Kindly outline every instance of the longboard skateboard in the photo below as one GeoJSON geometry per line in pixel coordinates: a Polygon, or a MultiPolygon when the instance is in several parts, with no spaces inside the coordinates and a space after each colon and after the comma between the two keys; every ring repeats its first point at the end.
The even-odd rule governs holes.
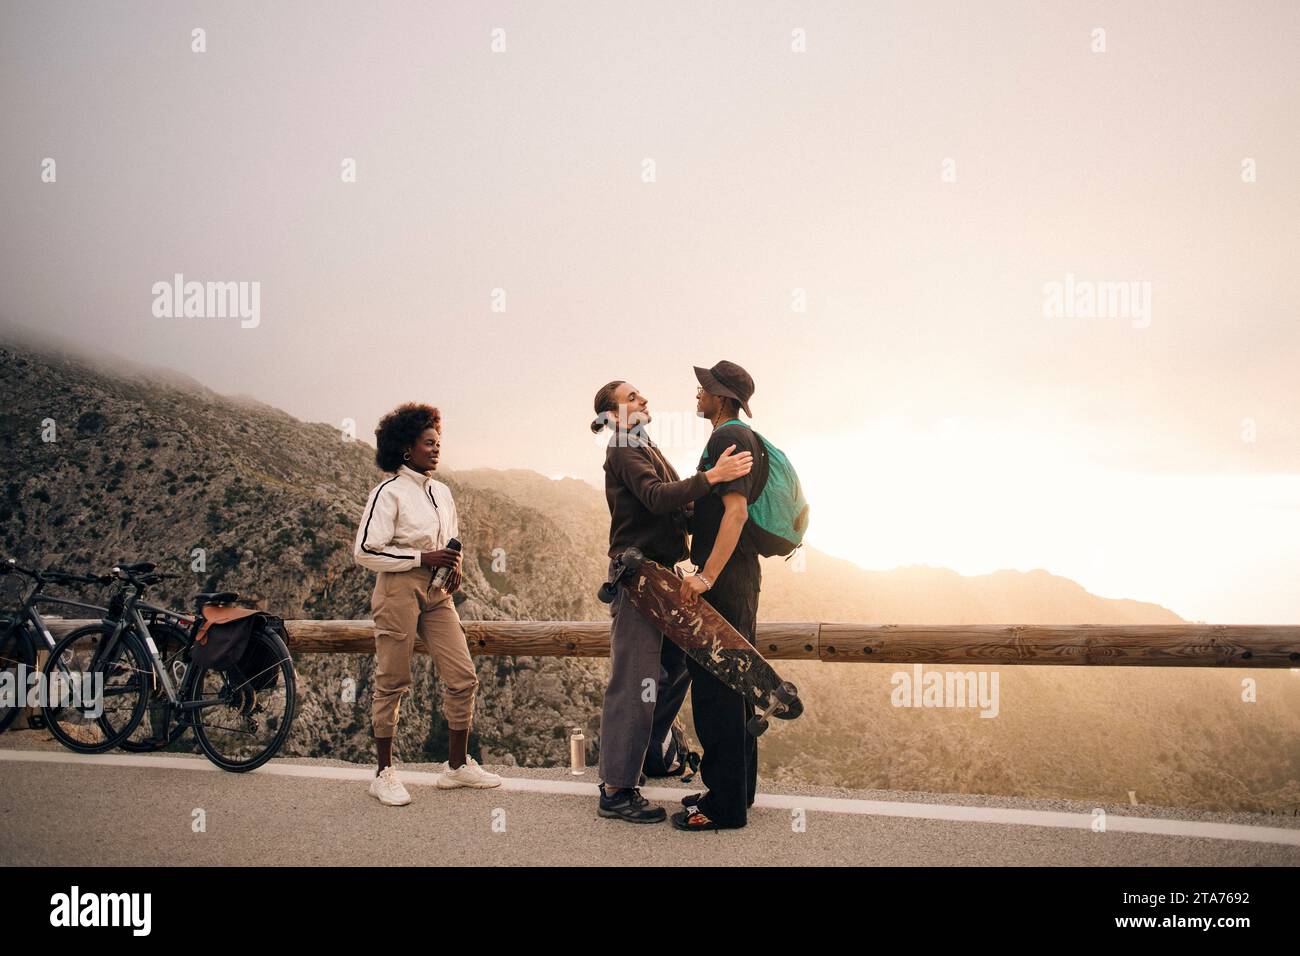
{"type": "Polygon", "coordinates": [[[702,599],[687,604],[680,596],[681,579],[671,570],[647,558],[637,548],[628,548],[617,559],[609,581],[602,585],[598,597],[604,603],[612,603],[620,586],[630,603],[694,660],[731,689],[753,703],[756,713],[747,724],[748,733],[756,737],[767,731],[769,718],[795,719],[804,711],[796,687],[781,678],[750,642],[731,626],[716,609],[702,599]]]}

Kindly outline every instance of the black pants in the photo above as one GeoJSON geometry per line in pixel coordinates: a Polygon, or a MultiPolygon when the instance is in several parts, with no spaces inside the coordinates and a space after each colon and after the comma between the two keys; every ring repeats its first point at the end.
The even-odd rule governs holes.
{"type": "MultiPolygon", "coordinates": [[[[747,732],[746,723],[754,714],[753,704],[733,691],[693,660],[686,658],[692,678],[691,693],[695,729],[702,748],[700,773],[707,792],[700,805],[701,811],[713,821],[727,827],[741,827],[747,823],[747,808],[753,803],[756,792],[758,762],[757,739],[747,732]]],[[[756,639],[756,621],[758,598],[758,579],[737,576],[704,593],[703,597],[743,636],[753,644],[756,639]]]]}

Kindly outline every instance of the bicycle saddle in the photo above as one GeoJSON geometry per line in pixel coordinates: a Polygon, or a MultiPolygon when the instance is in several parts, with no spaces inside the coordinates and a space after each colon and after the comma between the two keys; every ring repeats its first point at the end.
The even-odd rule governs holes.
{"type": "Polygon", "coordinates": [[[240,595],[236,592],[203,592],[194,595],[196,606],[201,607],[207,604],[228,604],[237,602],[240,595]]]}

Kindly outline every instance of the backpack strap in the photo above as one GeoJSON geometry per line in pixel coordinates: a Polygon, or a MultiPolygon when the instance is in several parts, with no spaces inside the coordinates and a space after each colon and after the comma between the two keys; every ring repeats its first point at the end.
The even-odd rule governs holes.
{"type": "Polygon", "coordinates": [[[699,754],[688,749],[683,756],[683,763],[681,779],[683,783],[688,783],[693,780],[699,768],[701,759],[699,754]]]}
{"type": "MultiPolygon", "coordinates": [[[[759,440],[765,455],[767,446],[766,441],[761,434],[756,432],[751,425],[738,419],[731,419],[720,424],[714,431],[731,424],[739,425],[751,431],[759,440]]],[[[755,497],[755,501],[766,489],[767,482],[770,478],[770,473],[764,480],[763,486],[759,488],[755,497]]]]}
{"type": "Polygon", "coordinates": [[[682,782],[687,783],[693,780],[700,766],[701,755],[690,749],[684,724],[679,715],[674,717],[673,723],[670,727],[670,736],[677,745],[678,764],[670,771],[670,776],[680,776],[682,782]]]}

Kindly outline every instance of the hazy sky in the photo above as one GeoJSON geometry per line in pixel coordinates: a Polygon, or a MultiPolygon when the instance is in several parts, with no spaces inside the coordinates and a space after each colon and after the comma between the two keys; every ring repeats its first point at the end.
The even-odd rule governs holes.
{"type": "Polygon", "coordinates": [[[311,421],[355,421],[363,438],[394,403],[425,399],[444,410],[446,467],[520,467],[599,480],[603,453],[587,431],[594,391],[609,378],[628,378],[649,396],[671,459],[692,470],[706,427],[695,421],[692,367],[731,358],[754,374],[756,425],[795,460],[814,508],[810,543],[873,568],[927,562],[969,573],[1044,566],[1104,595],[1157,601],[1194,620],[1300,623],[1300,3],[221,3],[0,3],[0,318],[182,370],[221,392],[247,393],[311,421]],[[260,282],[260,319],[155,317],[153,286],[179,272],[189,281],[260,282]],[[1151,293],[1144,316],[1050,314],[1048,288],[1129,281],[1151,293]],[[192,51],[194,28],[205,30],[206,52],[192,51]]]}

